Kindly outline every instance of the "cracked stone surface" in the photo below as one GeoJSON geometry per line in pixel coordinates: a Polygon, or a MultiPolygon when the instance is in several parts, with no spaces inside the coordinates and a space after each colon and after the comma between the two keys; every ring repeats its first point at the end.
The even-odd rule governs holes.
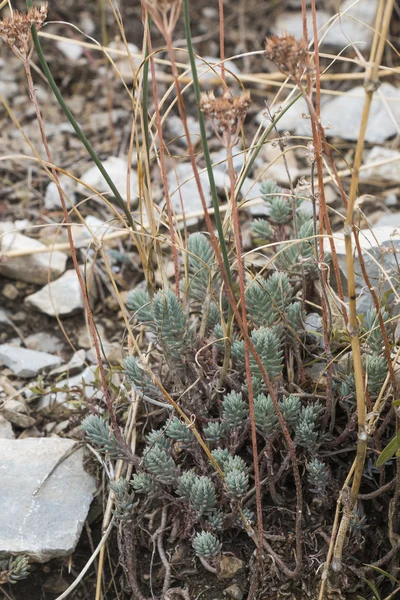
{"type": "Polygon", "coordinates": [[[20,440],[0,439],[0,469],[1,475],[0,498],[0,556],[11,554],[26,554],[34,561],[45,562],[53,558],[68,555],[72,553],[79,539],[96,487],[95,479],[84,470],[83,463],[84,448],[79,446],[74,452],[75,440],[55,438],[28,438],[20,440]]]}

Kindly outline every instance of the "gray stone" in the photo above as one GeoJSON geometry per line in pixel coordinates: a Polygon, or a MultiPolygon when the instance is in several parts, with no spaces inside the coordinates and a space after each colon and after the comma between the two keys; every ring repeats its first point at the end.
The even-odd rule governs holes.
{"type": "MultiPolygon", "coordinates": [[[[373,27],[377,8],[378,0],[370,0],[366,3],[352,0],[345,0],[340,7],[340,14],[335,15],[323,10],[317,10],[316,16],[319,42],[321,46],[331,46],[338,50],[355,43],[360,51],[370,48],[374,32],[373,27]]],[[[286,11],[280,12],[273,26],[272,32],[280,36],[285,32],[299,40],[303,39],[303,23],[301,9],[297,11],[286,11]]],[[[307,20],[309,40],[313,40],[312,11],[307,10],[307,20]]]]}
{"type": "Polygon", "coordinates": [[[371,164],[372,166],[364,170],[360,170],[360,180],[374,183],[389,182],[393,184],[400,184],[400,152],[392,149],[378,146],[374,146],[369,153],[365,161],[366,165],[371,164]],[[382,163],[374,166],[374,163],[382,163]]]}
{"type": "Polygon", "coordinates": [[[313,340],[320,348],[324,349],[324,333],[322,320],[321,316],[317,313],[309,313],[305,320],[305,330],[307,333],[313,340]]]}
{"type": "Polygon", "coordinates": [[[57,40],[56,43],[57,48],[65,55],[69,61],[76,61],[82,56],[83,52],[83,48],[79,45],[73,43],[73,40],[69,41],[57,40]]]}
{"type": "MultiPolygon", "coordinates": [[[[118,157],[110,157],[102,163],[114,184],[124,200],[127,200],[127,159],[118,157]]],[[[113,197],[113,193],[101,174],[96,165],[94,165],[81,176],[81,180],[99,192],[113,197]]],[[[131,201],[137,200],[138,194],[138,177],[136,172],[131,168],[130,177],[130,189],[131,201]]],[[[81,183],[79,183],[76,190],[88,197],[93,195],[93,192],[81,183]]]]}
{"type": "Polygon", "coordinates": [[[82,400],[82,389],[84,389],[85,396],[92,398],[101,399],[103,398],[103,394],[98,388],[91,385],[95,382],[96,377],[95,372],[96,367],[88,367],[79,374],[72,377],[68,377],[57,383],[57,389],[60,390],[65,389],[65,391],[49,392],[40,398],[38,402],[38,408],[41,409],[53,406],[55,404],[65,404],[66,408],[74,406],[70,403],[74,401],[82,400]]]}
{"type": "Polygon", "coordinates": [[[389,213],[383,216],[375,223],[374,228],[387,227],[387,226],[391,228],[393,232],[394,230],[395,229],[400,228],[400,215],[399,211],[394,213],[389,213]]]}
{"type": "MultiPolygon", "coordinates": [[[[57,280],[47,285],[37,292],[26,297],[25,302],[27,306],[32,307],[50,316],[64,315],[68,315],[84,309],[84,302],[78,278],[74,269],[67,271],[57,280]]],[[[87,283],[89,287],[90,296],[94,299],[96,295],[95,283],[91,274],[87,272],[87,283]]],[[[82,274],[84,272],[83,266],[81,267],[82,274]]]]}
{"type": "Polygon", "coordinates": [[[2,292],[3,296],[10,300],[14,300],[18,297],[19,293],[18,289],[13,285],[14,284],[8,283],[3,287],[2,292]]]}
{"type": "MultiPolygon", "coordinates": [[[[299,42],[303,37],[303,24],[301,11],[281,11],[278,15],[272,27],[272,33],[279,36],[286,34],[294,36],[299,42]]],[[[327,12],[323,10],[317,10],[316,16],[317,18],[317,28],[319,29],[329,21],[331,15],[327,12]]],[[[307,13],[307,20],[309,39],[313,39],[313,33],[311,12],[310,9],[307,13]]]]}
{"type": "MultiPolygon", "coordinates": [[[[220,60],[213,57],[205,56],[201,58],[196,58],[196,64],[198,77],[202,86],[206,88],[214,84],[215,81],[221,81],[221,68],[219,65],[220,60]]],[[[229,74],[239,75],[240,71],[234,61],[230,60],[226,60],[224,64],[226,71],[226,76],[231,81],[235,81],[229,74]]]]}
{"type": "Polygon", "coordinates": [[[374,33],[373,27],[375,19],[378,4],[378,0],[368,0],[368,2],[354,2],[354,0],[344,0],[340,7],[340,17],[326,33],[322,32],[319,37],[323,44],[333,46],[337,49],[341,49],[352,43],[362,52],[362,51],[370,48],[374,33]]]}
{"type": "Polygon", "coordinates": [[[44,370],[53,368],[62,362],[61,358],[50,354],[4,344],[0,346],[0,361],[4,363],[16,376],[25,378],[34,377],[39,373],[44,370]]]}
{"type": "Polygon", "coordinates": [[[85,471],[83,464],[84,451],[82,447],[75,450],[76,442],[72,440],[53,437],[51,438],[29,438],[21,440],[0,440],[0,468],[2,475],[2,484],[0,490],[0,555],[24,554],[39,562],[44,562],[52,558],[68,555],[72,553],[79,539],[96,488],[95,479],[85,471]]]}
{"type": "Polygon", "coordinates": [[[81,349],[74,353],[71,359],[66,364],[51,370],[49,374],[51,376],[59,375],[65,373],[73,374],[74,372],[78,371],[83,367],[86,355],[85,350],[81,349]]]}
{"type": "MultiPolygon", "coordinates": [[[[170,192],[171,201],[175,215],[182,215],[181,196],[184,209],[185,215],[192,213],[203,212],[203,208],[194,176],[192,167],[190,163],[182,163],[177,165],[175,169],[168,174],[168,185],[170,192]]],[[[211,192],[207,172],[201,172],[200,178],[207,206],[211,206],[211,192]]],[[[199,219],[197,216],[186,220],[187,224],[190,225],[197,223],[199,219]]]]}
{"type": "Polygon", "coordinates": [[[240,587],[236,584],[232,584],[232,585],[225,589],[224,593],[235,600],[241,600],[244,598],[244,594],[240,587]]]}
{"type": "MultiPolygon", "coordinates": [[[[396,219],[393,219],[393,226],[382,226],[360,231],[359,239],[364,261],[365,267],[371,283],[374,287],[379,298],[387,292],[394,288],[400,293],[398,282],[398,266],[400,259],[400,229],[395,228],[396,219]]],[[[357,298],[357,314],[364,314],[373,304],[372,298],[366,286],[358,259],[355,257],[355,278],[357,298]]],[[[339,266],[342,273],[342,279],[347,289],[346,276],[346,262],[344,233],[335,233],[334,237],[339,266]]],[[[324,239],[324,246],[326,253],[330,252],[329,240],[324,239]]],[[[387,300],[390,304],[394,296],[391,292],[387,300]]]]}
{"type": "Polygon", "coordinates": [[[55,336],[43,331],[27,336],[24,340],[25,344],[27,348],[33,350],[41,352],[46,352],[52,354],[60,351],[64,348],[64,344],[55,336]]]}
{"type": "Polygon", "coordinates": [[[11,231],[0,238],[0,248],[2,252],[21,251],[27,252],[25,255],[8,258],[4,258],[0,264],[0,274],[17,280],[40,285],[46,284],[49,278],[53,280],[60,276],[65,270],[67,258],[66,254],[56,251],[51,251],[39,253],[33,253],[39,249],[44,249],[47,247],[40,242],[17,232],[11,231]]]}
{"type": "MultiPolygon", "coordinates": [[[[276,124],[277,131],[288,131],[295,134],[299,128],[299,124],[302,123],[303,129],[308,127],[311,133],[311,126],[310,121],[304,118],[304,115],[309,117],[309,110],[306,102],[301,96],[283,115],[276,124]]],[[[256,117],[256,122],[260,125],[266,127],[271,124],[271,121],[266,110],[264,109],[258,113],[256,117]]],[[[288,100],[281,105],[271,108],[271,113],[274,118],[278,116],[284,110],[291,100],[288,100]]]]}
{"type": "MultiPolygon", "coordinates": [[[[175,115],[168,116],[168,127],[171,134],[183,147],[188,147],[187,141],[184,130],[182,122],[179,116],[175,115]]],[[[189,131],[192,144],[196,145],[200,140],[200,126],[198,120],[191,116],[187,116],[187,123],[189,131]]]]}
{"type": "Polygon", "coordinates": [[[14,439],[15,437],[11,424],[8,420],[6,420],[1,414],[0,416],[0,439],[14,439]]]}
{"type": "Polygon", "coordinates": [[[2,410],[2,414],[5,419],[18,427],[25,429],[31,427],[36,423],[35,419],[27,414],[27,408],[24,402],[18,401],[20,400],[10,399],[6,401],[2,410]]]}
{"type": "MultiPolygon", "coordinates": [[[[344,139],[354,141],[358,140],[365,94],[364,86],[358,86],[340,96],[337,96],[322,106],[321,113],[322,122],[328,136],[338,136],[344,139]]],[[[398,133],[398,128],[395,124],[400,122],[400,89],[390,84],[385,82],[374,95],[371,107],[366,133],[365,142],[379,144],[398,133]],[[384,104],[388,104],[388,110],[384,104]]]]}
{"type": "MultiPolygon", "coordinates": [[[[47,210],[55,210],[53,209],[61,210],[62,206],[57,186],[55,182],[51,181],[46,189],[44,199],[44,205],[47,210]]],[[[71,203],[76,205],[77,198],[75,191],[76,185],[75,181],[66,175],[61,175],[59,178],[61,187],[65,193],[65,200],[67,208],[69,208],[71,203]]]]}

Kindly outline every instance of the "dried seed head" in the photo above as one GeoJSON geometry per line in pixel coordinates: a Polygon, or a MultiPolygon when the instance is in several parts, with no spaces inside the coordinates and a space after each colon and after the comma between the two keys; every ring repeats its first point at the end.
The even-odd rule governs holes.
{"type": "Polygon", "coordinates": [[[266,39],[265,54],[266,58],[274,62],[281,71],[288,74],[297,79],[308,66],[308,50],[307,43],[302,39],[299,43],[292,35],[285,35],[281,37],[275,36],[266,39]]]}
{"type": "Polygon", "coordinates": [[[245,92],[238,96],[232,97],[227,91],[222,97],[216,98],[213,92],[201,93],[200,104],[200,108],[206,117],[211,119],[215,128],[224,134],[227,134],[235,139],[244,120],[251,102],[249,93],[245,92]]]}
{"type": "Polygon", "coordinates": [[[32,45],[31,27],[35,25],[37,30],[40,30],[47,16],[47,2],[39,7],[35,7],[26,12],[13,11],[12,17],[4,17],[0,22],[0,36],[9,46],[17,51],[24,56],[27,56],[30,52],[32,45]]]}
{"type": "Polygon", "coordinates": [[[144,3],[152,18],[156,25],[165,37],[171,35],[174,29],[180,13],[182,5],[182,0],[145,0],[144,3]]]}

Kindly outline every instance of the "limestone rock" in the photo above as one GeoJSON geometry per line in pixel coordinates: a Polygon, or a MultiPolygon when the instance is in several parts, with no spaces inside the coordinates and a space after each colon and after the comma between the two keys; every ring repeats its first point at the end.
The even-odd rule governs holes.
{"type": "Polygon", "coordinates": [[[61,358],[50,354],[13,346],[6,344],[0,345],[0,361],[4,363],[16,376],[25,378],[34,377],[39,373],[44,370],[53,368],[62,362],[61,358]]]}
{"type": "MultiPolygon", "coordinates": [[[[57,186],[55,182],[51,181],[46,189],[44,199],[44,205],[47,210],[55,210],[53,209],[61,210],[62,206],[57,186]]],[[[61,175],[59,178],[61,187],[66,194],[65,200],[67,208],[69,208],[71,203],[76,205],[77,197],[75,193],[76,185],[75,181],[66,175],[61,175]]]]}
{"type": "Polygon", "coordinates": [[[244,567],[244,562],[236,557],[229,555],[223,555],[220,562],[218,572],[218,577],[225,579],[230,579],[234,577],[238,571],[244,567]]]}
{"type": "Polygon", "coordinates": [[[372,183],[377,182],[389,182],[393,184],[400,184],[400,152],[392,149],[378,146],[374,146],[368,154],[365,162],[366,164],[383,163],[377,166],[371,166],[370,168],[360,171],[360,181],[368,181],[372,183]]]}
{"type": "Polygon", "coordinates": [[[8,421],[21,428],[26,429],[33,426],[37,420],[27,414],[27,408],[25,404],[18,400],[10,399],[5,402],[2,412],[3,417],[8,421]]]}
{"type": "MultiPolygon", "coordinates": [[[[171,202],[176,215],[182,215],[181,196],[184,209],[185,215],[195,212],[203,212],[201,201],[194,176],[192,167],[190,163],[182,163],[177,165],[176,169],[172,170],[168,175],[168,184],[170,192],[171,202]]],[[[200,177],[207,206],[211,206],[211,192],[207,172],[202,172],[200,177]]],[[[187,225],[195,224],[200,219],[197,217],[187,219],[187,225]]]]}
{"type": "MultiPolygon", "coordinates": [[[[127,187],[127,160],[119,157],[109,157],[107,160],[103,161],[103,165],[114,184],[125,201],[127,197],[126,191],[127,187]]],[[[90,168],[81,176],[81,180],[98,191],[112,197],[113,193],[101,174],[96,165],[90,168]]],[[[138,194],[138,178],[135,171],[131,168],[130,179],[130,188],[131,200],[137,200],[138,194]]],[[[78,191],[86,196],[92,196],[93,192],[87,188],[80,182],[77,187],[78,191]]]]}
{"type": "Polygon", "coordinates": [[[6,258],[0,263],[0,274],[16,280],[42,285],[47,283],[48,279],[53,280],[60,276],[65,270],[67,258],[66,254],[56,251],[52,251],[34,254],[37,249],[46,248],[44,244],[34,239],[17,232],[11,231],[0,238],[0,248],[2,252],[21,251],[27,251],[28,253],[21,256],[6,258]]]}
{"type": "Polygon", "coordinates": [[[84,371],[72,377],[68,377],[57,383],[57,389],[65,389],[65,391],[49,392],[40,398],[38,404],[38,408],[41,409],[46,408],[55,404],[64,404],[67,409],[70,401],[82,399],[82,391],[83,389],[86,397],[93,398],[102,399],[103,393],[96,387],[92,385],[96,380],[95,371],[96,367],[87,367],[84,371]]]}
{"type": "MultiPolygon", "coordinates": [[[[57,280],[47,285],[37,292],[25,298],[25,302],[27,306],[32,307],[50,316],[63,315],[68,315],[84,309],[84,302],[78,278],[74,269],[67,271],[57,280]]],[[[91,298],[94,299],[96,295],[95,283],[91,274],[87,272],[87,283],[91,298]]],[[[84,272],[83,266],[81,267],[82,274],[84,272]]]]}
{"type": "Polygon", "coordinates": [[[1,414],[0,416],[0,439],[14,439],[15,437],[11,424],[8,420],[6,420],[1,414]]]}
{"type": "Polygon", "coordinates": [[[0,440],[0,468],[2,475],[2,484],[0,490],[0,555],[17,554],[24,554],[39,562],[44,562],[52,558],[70,555],[76,546],[96,488],[95,479],[85,471],[83,464],[84,448],[74,449],[76,442],[72,440],[55,438],[28,438],[21,440],[0,440]]]}
{"type": "MultiPolygon", "coordinates": [[[[365,94],[363,86],[357,86],[340,96],[335,97],[323,105],[321,111],[322,122],[328,136],[338,136],[344,139],[354,141],[358,140],[365,94]]],[[[365,140],[367,143],[380,144],[388,138],[397,134],[396,122],[400,123],[400,89],[384,81],[374,96],[372,102],[365,140]],[[386,110],[385,101],[388,106],[391,114],[386,110]],[[381,97],[385,98],[384,102],[381,97]]]]}
{"type": "Polygon", "coordinates": [[[46,352],[52,354],[60,351],[64,348],[64,344],[60,340],[59,338],[48,333],[44,331],[29,335],[24,340],[25,344],[28,349],[37,351],[42,352],[46,352]]]}

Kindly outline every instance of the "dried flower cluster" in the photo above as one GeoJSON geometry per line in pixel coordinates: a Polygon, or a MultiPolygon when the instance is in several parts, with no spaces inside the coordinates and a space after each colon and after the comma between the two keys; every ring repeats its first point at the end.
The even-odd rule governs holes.
{"type": "Polygon", "coordinates": [[[286,35],[281,37],[273,36],[266,39],[265,54],[266,58],[272,61],[283,72],[290,75],[297,80],[308,66],[308,50],[307,43],[302,39],[299,43],[292,35],[286,35]]]}
{"type": "Polygon", "coordinates": [[[235,142],[241,126],[245,118],[251,102],[249,93],[245,92],[238,96],[233,97],[226,91],[222,97],[216,98],[213,92],[201,94],[200,103],[200,108],[204,115],[212,120],[215,129],[218,135],[222,134],[225,142],[227,136],[229,142],[235,142]]]}
{"type": "Polygon", "coordinates": [[[145,0],[145,5],[157,27],[163,33],[164,37],[171,35],[175,27],[181,11],[182,4],[182,0],[145,0]]]}
{"type": "Polygon", "coordinates": [[[17,51],[24,56],[29,55],[32,47],[32,40],[31,29],[33,25],[40,30],[47,16],[47,2],[39,7],[35,7],[27,12],[13,11],[12,17],[4,17],[0,22],[0,37],[13,49],[17,51]]]}

